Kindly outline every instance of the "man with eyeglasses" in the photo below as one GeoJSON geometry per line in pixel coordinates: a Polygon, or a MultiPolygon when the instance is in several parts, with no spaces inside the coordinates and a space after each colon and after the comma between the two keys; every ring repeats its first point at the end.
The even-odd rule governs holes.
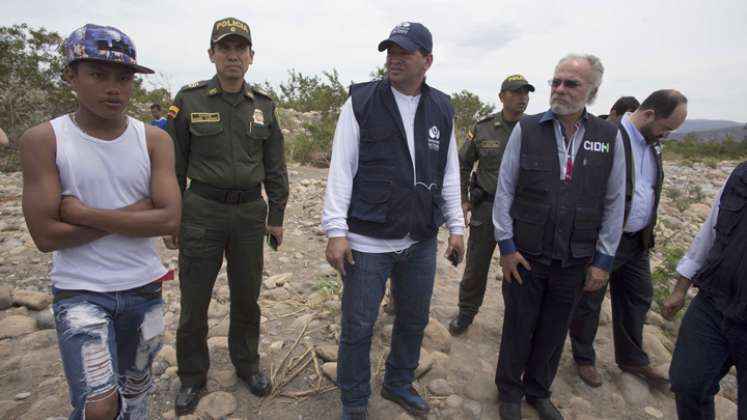
{"type": "Polygon", "coordinates": [[[496,238],[501,254],[505,311],[501,344],[496,374],[500,403],[499,412],[502,420],[521,420],[521,399],[526,396],[527,403],[535,408],[542,420],[555,420],[564,418],[550,399],[550,388],[557,370],[574,305],[583,290],[597,290],[606,284],[622,230],[624,207],[625,175],[624,151],[621,137],[616,127],[588,113],[585,105],[592,103],[601,84],[604,69],[599,59],[592,55],[568,55],[558,62],[551,82],[550,111],[523,118],[512,132],[502,159],[493,211],[496,238]]]}
{"type": "Polygon", "coordinates": [[[176,155],[176,173],[183,196],[183,217],[179,236],[164,239],[171,249],[178,246],[181,308],[176,340],[178,370],[181,386],[175,398],[175,413],[180,416],[192,413],[205,389],[210,361],[207,343],[207,315],[214,284],[225,255],[230,293],[230,323],[228,335],[229,354],[237,375],[255,396],[263,396],[270,392],[272,386],[268,377],[259,368],[260,309],[257,302],[262,279],[264,238],[266,234],[275,248],[282,242],[284,210],[288,195],[288,181],[282,135],[275,112],[275,106],[270,97],[247,84],[244,79],[254,57],[249,26],[239,19],[227,18],[216,21],[213,26],[208,53],[211,62],[215,64],[216,74],[212,79],[193,83],[182,88],[169,109],[167,130],[174,140],[176,155]],[[263,184],[268,203],[260,196],[263,184]],[[191,180],[187,189],[187,177],[191,180]]]}
{"type": "MultiPolygon", "coordinates": [[[[622,235],[610,276],[611,301],[615,358],[620,369],[659,384],[668,382],[668,375],[659,368],[650,366],[649,358],[643,348],[643,325],[653,297],[653,288],[650,269],[649,254],[654,245],[654,231],[659,201],[663,183],[663,170],[660,140],[684,123],[687,113],[687,98],[676,90],[660,90],[651,94],[636,111],[623,115],[620,130],[624,143],[626,162],[626,180],[624,226],[622,235]]],[[[576,308],[570,331],[573,354],[579,376],[584,382],[593,387],[601,386],[602,379],[595,366],[594,340],[597,332],[600,310],[607,288],[603,287],[598,290],[584,293],[576,308]]]]}

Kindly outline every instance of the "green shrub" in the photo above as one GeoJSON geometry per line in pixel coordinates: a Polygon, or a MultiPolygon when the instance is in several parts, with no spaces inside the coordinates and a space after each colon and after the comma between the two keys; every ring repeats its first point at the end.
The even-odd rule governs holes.
{"type": "Polygon", "coordinates": [[[732,136],[727,136],[719,142],[706,142],[702,141],[696,136],[692,134],[688,134],[682,140],[666,140],[662,142],[663,148],[663,158],[669,160],[680,160],[706,162],[709,166],[717,164],[715,162],[725,160],[741,160],[747,157],[747,137],[740,141],[735,140],[732,136]]]}

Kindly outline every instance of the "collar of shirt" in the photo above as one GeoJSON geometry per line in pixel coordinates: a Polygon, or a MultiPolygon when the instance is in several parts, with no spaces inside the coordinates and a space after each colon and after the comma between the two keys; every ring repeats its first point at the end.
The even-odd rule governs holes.
{"type": "Polygon", "coordinates": [[[648,145],[644,137],[637,127],[634,125],[630,119],[630,113],[625,113],[621,121],[622,125],[626,130],[631,138],[631,140],[637,143],[641,146],[646,146],[648,145]]]}
{"type": "MultiPolygon", "coordinates": [[[[556,115],[552,110],[547,110],[540,119],[539,123],[544,123],[555,120],[559,121],[556,115]]],[[[585,124],[589,120],[589,115],[585,108],[584,108],[583,112],[580,119],[579,119],[578,123],[582,123],[585,124]]]]}
{"type": "MultiPolygon", "coordinates": [[[[223,90],[221,86],[217,75],[216,75],[207,82],[208,96],[211,96],[223,93],[223,90]]],[[[252,91],[250,86],[243,80],[242,88],[237,92],[243,92],[244,96],[254,100],[254,95],[252,91]]]]}

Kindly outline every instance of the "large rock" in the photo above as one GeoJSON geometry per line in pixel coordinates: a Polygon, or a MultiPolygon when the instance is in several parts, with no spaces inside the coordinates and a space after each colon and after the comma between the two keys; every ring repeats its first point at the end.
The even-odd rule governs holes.
{"type": "Polygon", "coordinates": [[[464,386],[464,395],[470,399],[475,401],[495,403],[497,401],[498,395],[497,388],[494,381],[494,378],[484,374],[478,374],[473,376],[471,380],[464,386]]]}
{"type": "Polygon", "coordinates": [[[227,305],[222,304],[216,301],[211,301],[208,311],[208,317],[212,319],[221,318],[225,317],[229,313],[229,309],[227,305]]]}
{"type": "Polygon", "coordinates": [[[37,331],[31,333],[25,336],[18,342],[19,348],[22,348],[26,352],[44,348],[56,348],[58,339],[56,330],[48,329],[47,330],[37,331]]]}
{"type": "Polygon", "coordinates": [[[5,286],[0,286],[0,310],[4,310],[11,307],[13,305],[12,288],[5,286]]]}
{"type": "Polygon", "coordinates": [[[715,398],[715,405],[717,417],[718,420],[728,420],[732,418],[736,418],[737,410],[737,405],[731,401],[718,395],[715,398]]]}
{"type": "Polygon", "coordinates": [[[158,357],[166,362],[170,366],[176,366],[177,362],[176,351],[173,345],[164,345],[159,352],[158,357]]]}
{"type": "Polygon", "coordinates": [[[427,348],[432,351],[440,351],[444,353],[449,353],[451,349],[451,337],[447,328],[436,319],[432,317],[425,329],[423,341],[423,347],[427,348]]]}
{"type": "Polygon", "coordinates": [[[416,378],[419,378],[429,371],[432,367],[434,363],[434,360],[431,354],[428,350],[421,348],[420,356],[418,365],[416,369],[415,374],[416,378]]]}
{"type": "Polygon", "coordinates": [[[212,337],[208,339],[207,344],[210,352],[213,352],[221,350],[228,350],[228,338],[224,336],[220,337],[212,337]]]}
{"type": "Polygon", "coordinates": [[[36,321],[36,328],[40,330],[56,329],[54,314],[50,308],[36,312],[32,312],[32,316],[36,321]]]}
{"type": "Polygon", "coordinates": [[[32,333],[36,328],[36,321],[32,318],[21,315],[12,315],[0,320],[0,339],[17,337],[32,333]]]}
{"type": "Polygon", "coordinates": [[[237,402],[235,398],[231,393],[219,391],[208,394],[201,399],[197,407],[196,412],[199,416],[211,419],[219,419],[227,416],[233,414],[237,407],[237,402]]]}
{"type": "Polygon", "coordinates": [[[644,331],[643,336],[643,349],[648,355],[650,360],[650,364],[654,366],[667,363],[671,361],[671,355],[667,349],[656,334],[644,331]]]}
{"type": "Polygon", "coordinates": [[[315,350],[317,355],[322,361],[327,362],[337,362],[338,346],[336,345],[322,345],[315,347],[315,350]]]}
{"type": "Polygon", "coordinates": [[[585,399],[578,397],[572,397],[569,401],[568,405],[573,412],[577,414],[582,414],[589,413],[592,407],[590,402],[585,399]]]}
{"type": "Polygon", "coordinates": [[[335,362],[330,362],[328,363],[324,363],[321,367],[321,369],[324,375],[334,383],[336,383],[337,377],[337,363],[335,362]]]}
{"type": "Polygon", "coordinates": [[[226,317],[216,325],[210,328],[208,333],[208,337],[212,338],[213,337],[227,337],[228,335],[230,323],[230,317],[226,317]]]}
{"type": "Polygon", "coordinates": [[[450,395],[454,393],[454,391],[450,383],[445,379],[439,378],[431,380],[428,384],[428,389],[433,395],[440,396],[446,396],[450,395]]]}
{"type": "Polygon", "coordinates": [[[650,394],[650,389],[648,383],[643,379],[635,375],[624,372],[618,377],[617,384],[626,402],[633,406],[639,406],[649,398],[650,394]]]}
{"type": "Polygon", "coordinates": [[[39,311],[47,307],[51,302],[51,296],[47,293],[25,290],[15,290],[13,293],[13,297],[14,305],[26,307],[30,309],[39,311]]]}

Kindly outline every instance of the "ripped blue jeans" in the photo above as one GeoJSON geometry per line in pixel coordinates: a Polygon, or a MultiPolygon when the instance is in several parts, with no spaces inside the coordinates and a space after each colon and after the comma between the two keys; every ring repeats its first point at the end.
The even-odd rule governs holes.
{"type": "Polygon", "coordinates": [[[148,395],[152,387],[151,365],[161,346],[161,334],[164,328],[162,305],[161,283],[150,283],[137,288],[123,291],[102,293],[80,290],[62,290],[53,288],[54,302],[53,306],[60,351],[73,407],[70,419],[85,419],[85,409],[87,401],[103,397],[116,390],[120,397],[120,407],[117,419],[147,420],[148,395]]]}

